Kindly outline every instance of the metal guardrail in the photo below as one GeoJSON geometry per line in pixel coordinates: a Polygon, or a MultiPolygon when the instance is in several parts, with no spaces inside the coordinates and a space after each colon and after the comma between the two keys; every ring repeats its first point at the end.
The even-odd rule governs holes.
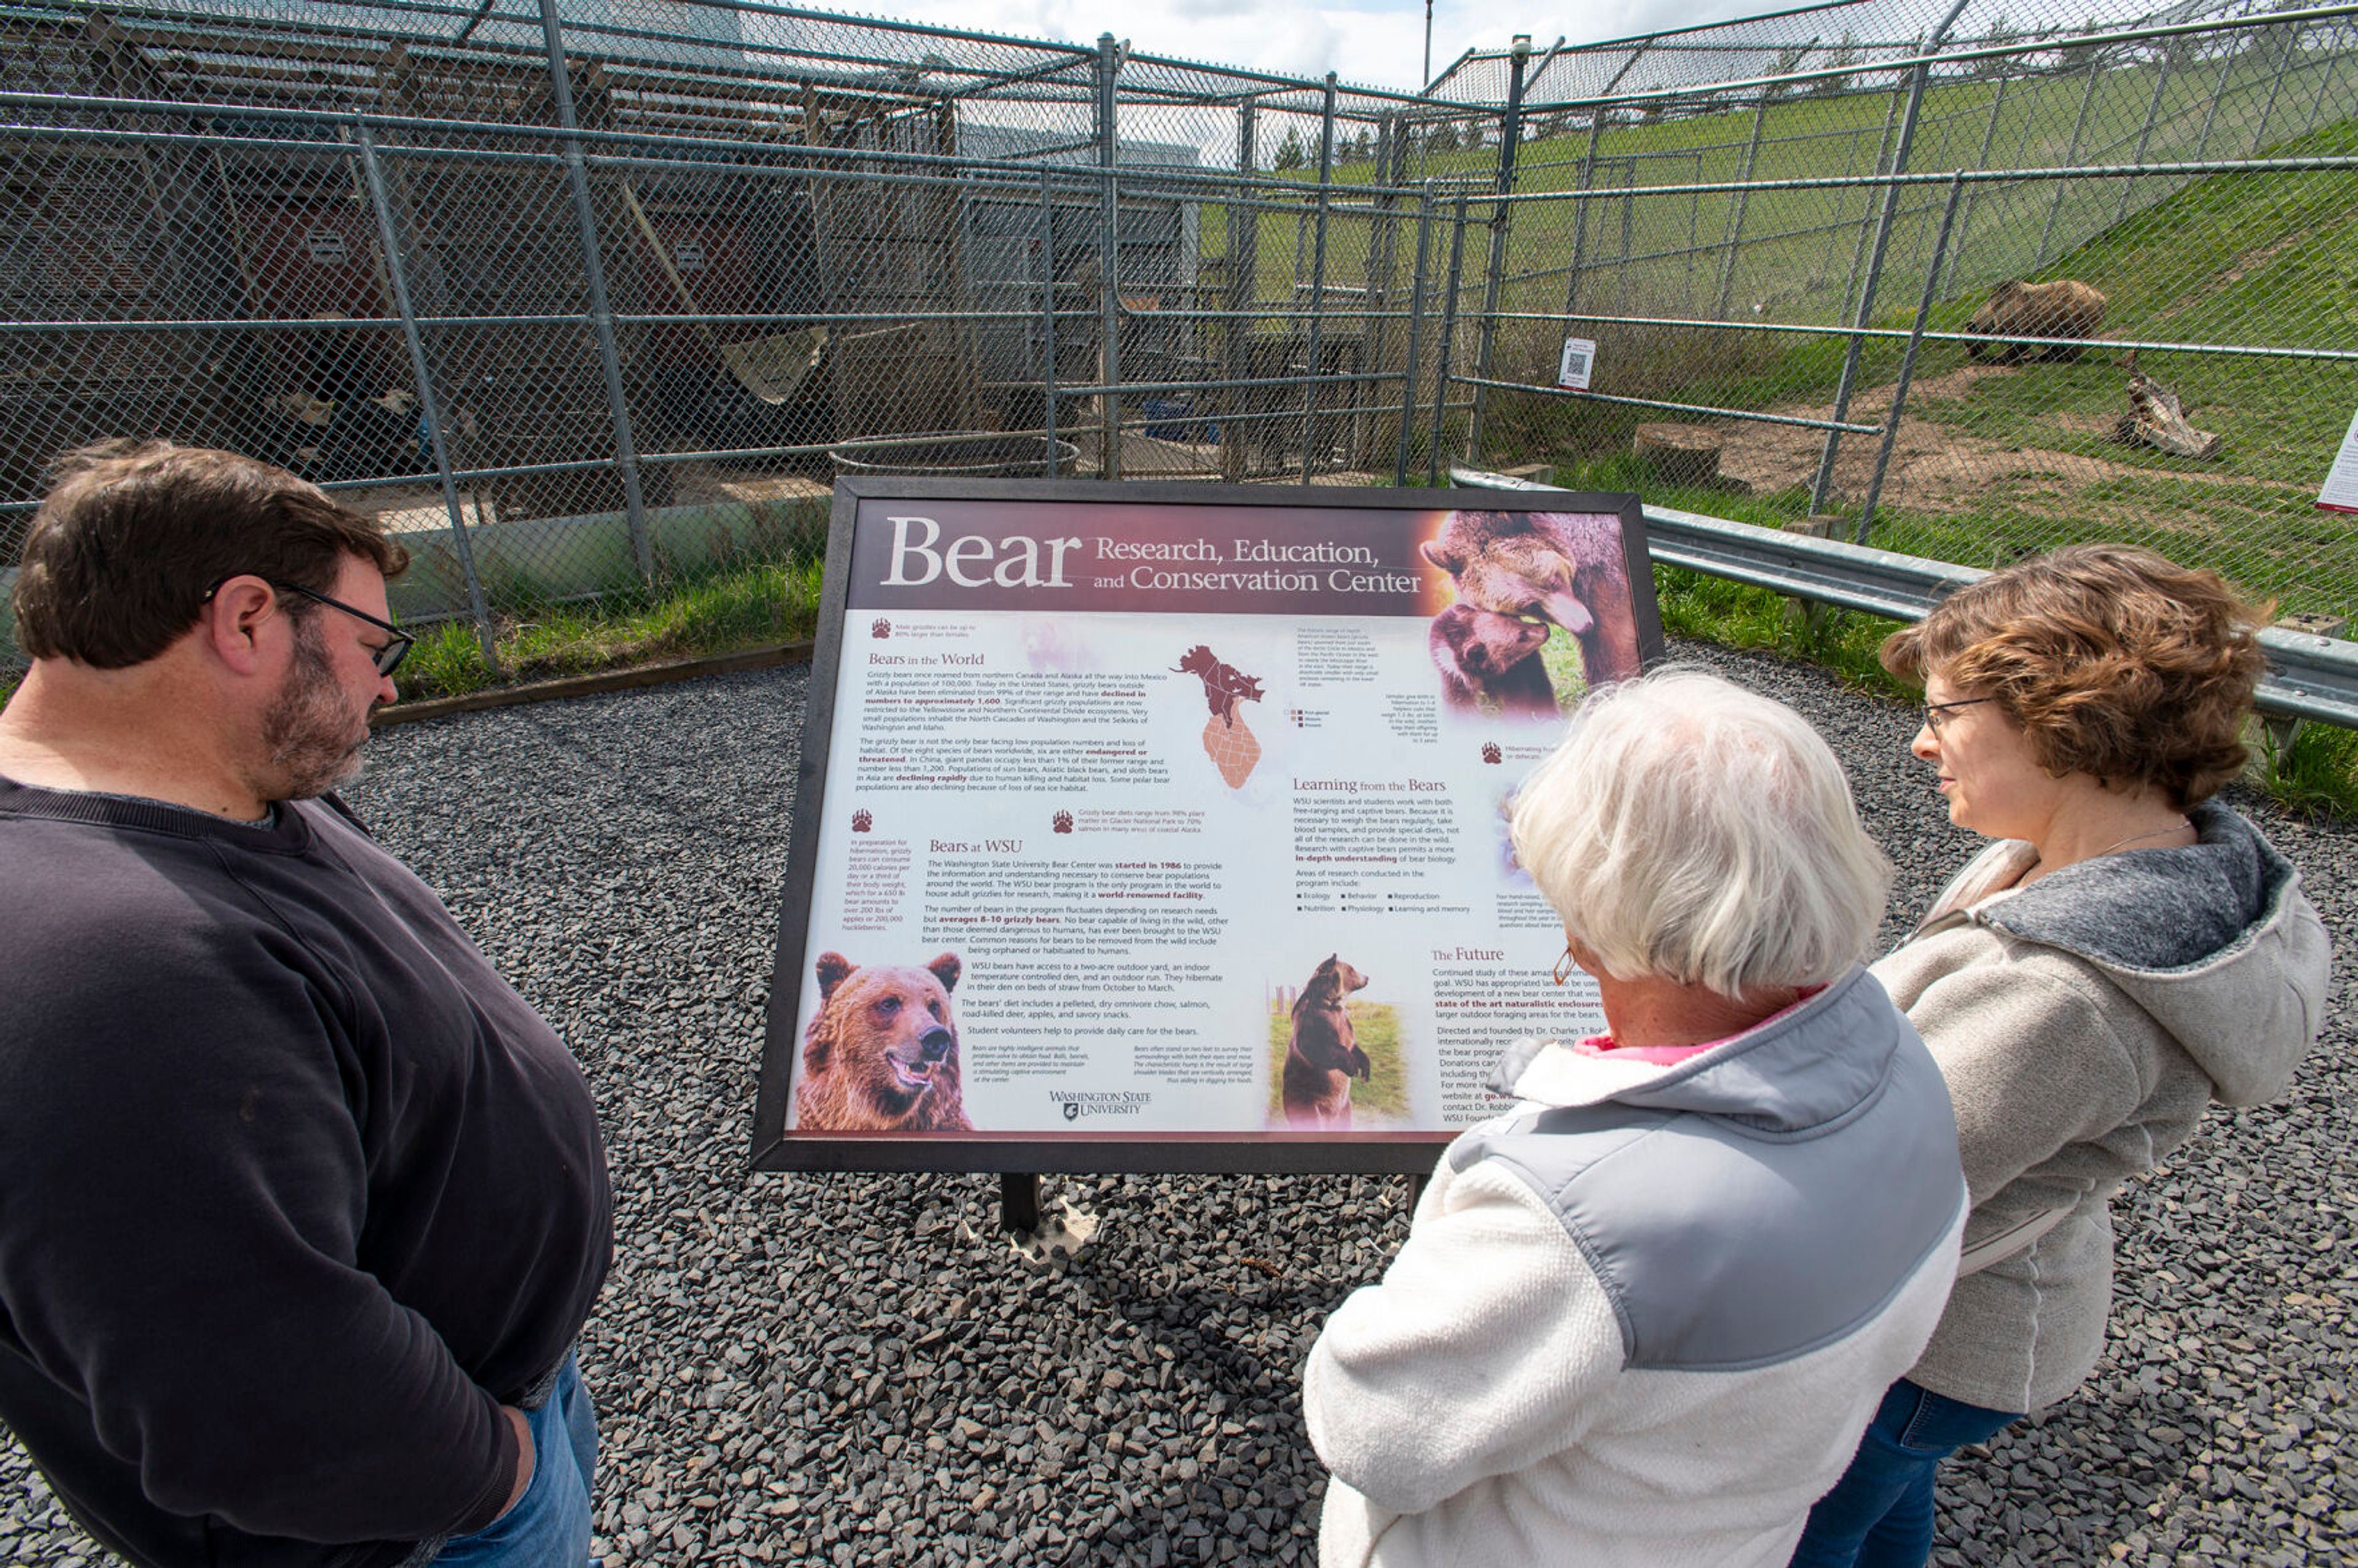
{"type": "MultiPolygon", "coordinates": [[[[1660,562],[1832,605],[1903,621],[1921,620],[1947,594],[1988,574],[1978,569],[1648,504],[1643,507],[1650,555],[1660,562]]],[[[2258,636],[2271,669],[2257,692],[2257,707],[2265,713],[2358,729],[2358,643],[2269,627],[2258,636]]],[[[1453,464],[1451,481],[1470,488],[1548,491],[1561,488],[1453,464]]]]}

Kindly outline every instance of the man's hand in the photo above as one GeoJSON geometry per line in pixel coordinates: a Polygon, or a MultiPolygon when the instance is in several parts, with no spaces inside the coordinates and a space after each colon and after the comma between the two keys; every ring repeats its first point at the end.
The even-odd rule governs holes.
{"type": "Polygon", "coordinates": [[[514,1430],[518,1445],[518,1458],[515,1476],[511,1492],[501,1511],[502,1518],[521,1500],[529,1486],[535,1467],[535,1448],[525,1413],[517,1408],[503,1405],[501,1409],[514,1430]]]}

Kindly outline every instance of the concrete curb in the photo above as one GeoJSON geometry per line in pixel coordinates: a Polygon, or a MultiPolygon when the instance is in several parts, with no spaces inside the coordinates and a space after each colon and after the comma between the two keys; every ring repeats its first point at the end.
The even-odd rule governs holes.
{"type": "Polygon", "coordinates": [[[735,652],[490,689],[453,697],[399,703],[375,710],[371,722],[377,728],[437,719],[456,714],[659,685],[711,676],[809,661],[815,644],[810,640],[805,640],[735,652]]]}

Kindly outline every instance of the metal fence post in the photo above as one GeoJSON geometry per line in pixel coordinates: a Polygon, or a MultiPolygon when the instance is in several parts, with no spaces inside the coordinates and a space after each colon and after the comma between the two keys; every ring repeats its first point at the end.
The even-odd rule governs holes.
{"type": "MultiPolygon", "coordinates": [[[[1503,200],[1494,204],[1482,316],[1478,330],[1476,375],[1485,381],[1491,376],[1498,310],[1508,261],[1512,207],[1503,200]]],[[[1518,35],[1513,40],[1508,98],[1501,124],[1497,189],[1501,197],[1512,194],[1520,138],[1522,106],[1531,45],[1528,35],[1518,35]]],[[[1468,459],[1479,459],[1487,387],[1476,387],[1466,441],[1468,459]]]]}
{"type": "MultiPolygon", "coordinates": [[[[2132,167],[2141,167],[2145,161],[2169,81],[2172,72],[2171,51],[2166,49],[2160,52],[2154,87],[2131,160],[2132,167]]],[[[2121,195],[2113,222],[2117,223],[2127,215],[2132,204],[2136,179],[2128,178],[2121,179],[2121,195]]]]}
{"type": "MultiPolygon", "coordinates": [[[[1358,374],[1380,373],[1390,344],[1390,303],[1395,296],[1400,201],[1391,192],[1398,184],[1398,114],[1387,114],[1378,121],[1372,178],[1384,191],[1372,201],[1368,217],[1367,285],[1361,325],[1358,374]]],[[[1353,415],[1350,467],[1363,468],[1371,455],[1377,423],[1370,414],[1353,415]]],[[[1349,401],[1355,408],[1364,404],[1374,382],[1357,383],[1349,401]]]]}
{"type": "Polygon", "coordinates": [[[1312,280],[1312,311],[1305,344],[1307,360],[1303,393],[1303,451],[1300,470],[1301,483],[1310,483],[1317,441],[1316,410],[1325,307],[1325,287],[1336,122],[1337,74],[1330,71],[1325,78],[1322,113],[1312,280]]]}
{"type": "Polygon", "coordinates": [[[2327,98],[2333,77],[2337,57],[2334,46],[2336,38],[2347,24],[2338,20],[2332,26],[2332,33],[2328,38],[2317,92],[2313,96],[2301,135],[2305,136],[2314,129],[2327,98]]]}
{"type": "MultiPolygon", "coordinates": [[[[1592,189],[1611,95],[1644,55],[1651,40],[1641,41],[1599,91],[1592,106],[1587,143],[1573,189],[1582,192],[1592,189]]],[[[1575,313],[1590,204],[1587,200],[1575,200],[1573,246],[1567,276],[1564,312],[1567,317],[1575,313]]]]}
{"type": "Polygon", "coordinates": [[[621,369],[599,238],[563,43],[557,0],[539,0],[553,97],[563,138],[563,153],[582,254],[590,315],[609,399],[616,448],[616,465],[622,481],[630,536],[641,578],[652,585],[655,568],[641,481],[638,457],[621,369]]]}
{"type": "Polygon", "coordinates": [[[1441,469],[1444,428],[1452,366],[1469,194],[1461,189],[1456,200],[1451,253],[1440,332],[1435,389],[1429,449],[1427,484],[1438,484],[1441,469]]]}
{"type": "Polygon", "coordinates": [[[1059,476],[1058,438],[1056,317],[1058,281],[1054,228],[1052,170],[1044,165],[1040,176],[1040,231],[1042,304],[1042,361],[1043,373],[1044,450],[1048,476],[1059,476]]]}
{"type": "Polygon", "coordinates": [[[2303,28],[2300,24],[2284,24],[2285,38],[2275,70],[2270,72],[2269,87],[2250,146],[2250,151],[2255,154],[2267,145],[2267,133],[2270,120],[2303,28]]]}
{"type": "MultiPolygon", "coordinates": [[[[2089,74],[2063,163],[2064,168],[2076,166],[2096,89],[2106,67],[2101,53],[2091,53],[2089,74]]],[[[2031,271],[2044,266],[2048,257],[2057,220],[2071,182],[2063,178],[2053,181],[2053,190],[2031,271]]]]}
{"type": "Polygon", "coordinates": [[[1765,96],[1755,108],[1753,124],[1736,178],[1738,189],[1725,238],[1726,258],[1723,270],[1714,315],[1725,319],[1731,308],[1741,232],[1748,206],[1749,188],[1770,103],[1765,96]]]}
{"type": "Polygon", "coordinates": [[[1417,254],[1410,299],[1408,330],[1401,380],[1401,406],[1394,471],[1395,485],[1406,486],[1408,460],[1412,438],[1412,416],[1425,310],[1433,208],[1432,181],[1426,178],[1419,201],[1417,254]]]}
{"type": "Polygon", "coordinates": [[[1940,281],[1964,187],[1963,171],[1953,173],[1909,337],[1902,355],[1891,406],[1885,418],[1877,455],[1853,542],[1861,545],[1866,544],[1899,430],[1920,348],[1931,312],[1938,298],[1940,281]]]}
{"type": "Polygon", "coordinates": [[[1110,32],[1099,37],[1097,70],[1095,136],[1099,168],[1099,230],[1098,242],[1100,362],[1098,366],[1102,418],[1100,478],[1120,480],[1121,457],[1119,331],[1119,291],[1118,142],[1116,81],[1120,64],[1120,47],[1110,32]]]}
{"type": "MultiPolygon", "coordinates": [[[[2002,75],[1998,79],[1989,118],[1986,124],[1978,157],[1974,168],[1977,170],[1988,170],[1996,132],[2011,78],[2002,75]]],[[[1960,233],[1968,232],[1975,199],[1979,193],[1979,186],[1967,188],[1958,220],[1960,233]]]]}
{"type": "MultiPolygon", "coordinates": [[[[1917,94],[1918,73],[1911,71],[1896,82],[1877,150],[1874,171],[1878,178],[1898,171],[1886,166],[1892,157],[1896,136],[1902,135],[1903,123],[1907,121],[1910,99],[1917,94]]],[[[1841,310],[1849,311],[1861,284],[1862,272],[1878,229],[1875,220],[1878,211],[1870,188],[1863,200],[1861,224],[1841,297],[1841,310]]]]}
{"type": "Polygon", "coordinates": [[[2210,92],[2203,119],[2192,157],[2195,161],[2201,161],[2207,155],[2212,135],[2237,55],[2232,47],[2223,56],[2219,74],[2210,92]]]}
{"type": "MultiPolygon", "coordinates": [[[[1913,68],[1906,105],[1886,179],[1884,197],[1866,275],[1859,286],[1857,304],[1831,419],[1836,427],[1846,420],[1849,401],[1856,381],[1864,343],[1863,332],[1868,325],[1903,187],[1897,180],[1906,170],[1930,74],[1930,59],[1913,68]]],[[[1843,432],[1837,427],[1828,431],[1812,492],[1812,513],[1825,512],[1843,432]]],[[[1928,57],[1938,53],[1970,0],[1958,0],[1930,38],[1924,52],[1928,57]]]]}
{"type": "Polygon", "coordinates": [[[454,553],[460,565],[486,667],[495,677],[501,675],[493,629],[456,487],[438,395],[422,342],[407,280],[403,248],[385,190],[371,130],[365,121],[355,120],[354,132],[367,194],[374,214],[388,283],[400,320],[449,520],[454,553]]]}
{"type": "MultiPolygon", "coordinates": [[[[1258,230],[1257,187],[1249,183],[1238,186],[1239,200],[1228,209],[1228,318],[1225,340],[1225,378],[1231,383],[1250,379],[1254,318],[1249,317],[1258,299],[1258,230]]],[[[1250,430],[1239,416],[1259,411],[1256,406],[1266,401],[1250,389],[1230,385],[1221,400],[1229,416],[1221,431],[1222,477],[1234,483],[1246,478],[1249,452],[1260,447],[1261,431],[1256,423],[1250,430]]],[[[1257,173],[1257,103],[1249,100],[1238,108],[1238,175],[1257,173]]]]}

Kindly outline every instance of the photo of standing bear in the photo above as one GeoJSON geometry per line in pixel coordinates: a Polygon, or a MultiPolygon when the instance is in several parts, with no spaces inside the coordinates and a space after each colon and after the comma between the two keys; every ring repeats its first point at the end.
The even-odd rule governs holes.
{"type": "Polygon", "coordinates": [[[1542,621],[1570,633],[1579,647],[1585,680],[1593,688],[1639,675],[1643,657],[1617,518],[1609,514],[1518,513],[1463,511],[1447,514],[1434,537],[1420,545],[1424,560],[1449,574],[1458,604],[1512,619],[1542,621]]]}
{"type": "Polygon", "coordinates": [[[1291,1039],[1282,1075],[1284,1118],[1290,1126],[1324,1130],[1346,1130],[1351,1124],[1351,1078],[1370,1079],[1373,1068],[1367,1052],[1358,1046],[1347,1004],[1348,994],[1367,987],[1369,978],[1334,954],[1320,964],[1293,1005],[1291,1039]]]}
{"type": "Polygon", "coordinates": [[[948,995],[961,975],[961,959],[946,952],[924,967],[860,967],[835,952],[825,953],[815,963],[821,1004],[807,1027],[795,1097],[796,1124],[803,1130],[841,1132],[932,1132],[973,1130],[963,1108],[957,1030],[948,995]]]}

